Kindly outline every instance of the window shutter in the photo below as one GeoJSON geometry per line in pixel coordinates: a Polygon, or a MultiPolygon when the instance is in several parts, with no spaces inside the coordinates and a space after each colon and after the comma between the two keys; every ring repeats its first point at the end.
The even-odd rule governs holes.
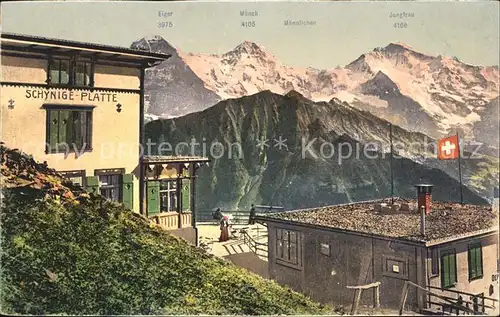
{"type": "Polygon", "coordinates": [[[92,58],[90,65],[90,72],[89,77],[90,75],[90,81],[89,83],[90,87],[94,87],[94,79],[95,67],[95,63],[96,57],[92,58]]]}
{"type": "Polygon", "coordinates": [[[55,62],[53,58],[51,57],[48,58],[47,67],[47,75],[46,82],[49,86],[51,84],[53,79],[57,78],[59,73],[54,71],[55,66],[54,63],[55,62]]]}
{"type": "Polygon", "coordinates": [[[133,174],[124,174],[122,177],[122,194],[123,199],[122,201],[125,206],[130,209],[133,210],[133,192],[134,194],[133,185],[133,174]]]}
{"type": "MultiPolygon", "coordinates": [[[[72,112],[64,110],[66,111],[59,111],[59,133],[58,142],[61,143],[65,143],[71,140],[71,131],[70,129],[72,124],[72,118],[71,113],[72,112]]],[[[72,149],[73,144],[68,144],[70,150],[71,149],[72,149]]]]}
{"type": "Polygon", "coordinates": [[[76,147],[78,151],[82,150],[83,146],[84,138],[85,134],[84,117],[86,116],[86,112],[73,112],[72,115],[72,120],[73,136],[74,136],[73,140],[75,143],[76,147]]]}
{"type": "Polygon", "coordinates": [[[455,254],[449,255],[450,259],[449,263],[450,267],[450,286],[456,282],[456,258],[455,254]]]}
{"type": "Polygon", "coordinates": [[[59,111],[51,110],[49,110],[49,123],[48,121],[49,128],[48,126],[49,131],[48,142],[50,146],[49,152],[53,152],[52,151],[57,149],[58,138],[59,124],[59,111]]]}
{"type": "Polygon", "coordinates": [[[473,248],[469,248],[468,253],[468,265],[469,275],[469,279],[473,278],[475,275],[475,265],[474,261],[475,255],[475,249],[473,248]]]}
{"type": "Polygon", "coordinates": [[[158,213],[160,208],[159,192],[160,186],[160,182],[158,181],[151,181],[147,183],[147,204],[148,216],[152,216],[158,213]]]}
{"type": "Polygon", "coordinates": [[[90,176],[86,177],[86,190],[89,192],[97,195],[98,194],[99,194],[98,188],[99,190],[99,181],[97,176],[90,176]]]}
{"type": "Polygon", "coordinates": [[[482,271],[482,249],[479,245],[476,249],[476,270],[477,276],[482,276],[483,272],[482,271]]]}
{"type": "Polygon", "coordinates": [[[182,182],[182,194],[181,192],[182,198],[182,211],[190,211],[191,208],[190,203],[190,190],[191,180],[189,179],[183,179],[182,182]]]}
{"type": "Polygon", "coordinates": [[[450,256],[446,255],[442,257],[442,287],[448,287],[450,284],[450,268],[449,257],[450,256]]]}

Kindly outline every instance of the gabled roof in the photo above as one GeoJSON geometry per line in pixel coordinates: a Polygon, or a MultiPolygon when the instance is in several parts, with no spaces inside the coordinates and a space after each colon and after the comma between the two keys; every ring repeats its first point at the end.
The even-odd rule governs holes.
{"type": "MultiPolygon", "coordinates": [[[[259,216],[259,220],[283,222],[291,224],[313,226],[319,228],[328,228],[354,234],[371,235],[433,245],[467,237],[480,235],[498,230],[498,212],[488,205],[474,205],[432,201],[430,214],[426,215],[425,236],[420,235],[420,213],[414,210],[407,211],[381,212],[375,210],[375,205],[382,203],[390,204],[390,199],[381,199],[367,202],[354,203],[268,214],[259,216]]],[[[396,198],[394,203],[408,203],[412,206],[416,206],[417,201],[396,198]]]]}
{"type": "Polygon", "coordinates": [[[162,62],[172,56],[169,54],[156,53],[128,48],[99,44],[58,39],[35,36],[10,33],[1,33],[2,51],[13,51],[21,53],[30,53],[47,55],[52,54],[66,54],[77,53],[82,56],[91,56],[100,60],[141,64],[152,64],[162,62]]]}

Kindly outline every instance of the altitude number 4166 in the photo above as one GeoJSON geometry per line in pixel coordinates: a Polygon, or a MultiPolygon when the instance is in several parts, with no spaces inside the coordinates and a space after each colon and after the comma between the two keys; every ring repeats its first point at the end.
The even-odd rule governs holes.
{"type": "Polygon", "coordinates": [[[408,26],[406,22],[396,22],[398,23],[394,23],[394,28],[407,28],[407,26],[408,26]]]}

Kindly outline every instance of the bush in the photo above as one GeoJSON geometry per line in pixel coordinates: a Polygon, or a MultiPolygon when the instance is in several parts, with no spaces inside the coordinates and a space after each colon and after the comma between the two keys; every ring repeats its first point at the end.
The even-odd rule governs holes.
{"type": "Polygon", "coordinates": [[[56,195],[48,195],[46,188],[21,187],[3,190],[1,246],[1,309],[4,314],[187,314],[311,314],[327,313],[325,309],[304,296],[210,255],[153,225],[141,216],[128,211],[121,205],[106,201],[100,197],[82,194],[68,200],[56,195]]]}

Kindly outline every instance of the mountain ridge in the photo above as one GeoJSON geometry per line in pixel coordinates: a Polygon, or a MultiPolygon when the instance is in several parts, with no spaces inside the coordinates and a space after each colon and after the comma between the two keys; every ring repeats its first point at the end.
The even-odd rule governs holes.
{"type": "MultiPolygon", "coordinates": [[[[224,100],[207,109],[181,117],[150,122],[146,125],[145,134],[154,142],[168,139],[174,149],[176,144],[190,140],[203,141],[207,150],[216,142],[222,144],[222,149],[214,154],[203,152],[202,146],[197,147],[193,153],[175,153],[181,155],[203,155],[212,158],[211,167],[200,172],[197,193],[201,210],[210,210],[217,207],[228,210],[248,209],[252,203],[257,204],[284,205],[287,209],[314,207],[390,196],[390,154],[390,122],[337,100],[313,102],[294,90],[283,96],[267,90],[253,95],[224,100]],[[342,159],[347,154],[350,147],[353,155],[342,159]],[[376,157],[372,159],[367,155],[371,154],[376,157]],[[285,141],[281,146],[279,140],[285,141]]],[[[421,133],[408,131],[393,125],[393,143],[406,145],[421,144],[421,151],[397,146],[398,159],[394,161],[396,196],[414,197],[414,183],[429,182],[435,185],[435,198],[439,200],[455,201],[459,199],[458,173],[455,164],[439,161],[429,149],[433,140],[421,133]]],[[[473,191],[463,186],[466,200],[481,203],[487,202],[480,196],[489,194],[491,176],[485,176],[473,191]]],[[[464,159],[462,163],[464,184],[468,183],[480,162],[484,163],[486,159],[476,161],[464,159]]],[[[168,155],[172,153],[152,153],[168,155]]]]}
{"type": "MultiPolygon", "coordinates": [[[[269,90],[283,95],[292,90],[298,91],[307,98],[316,101],[328,101],[335,97],[398,124],[411,131],[419,131],[434,137],[446,135],[458,127],[473,137],[475,123],[481,120],[481,109],[499,95],[499,66],[475,66],[467,64],[453,57],[425,55],[403,43],[390,43],[384,47],[379,47],[361,55],[346,66],[326,69],[303,68],[284,65],[264,47],[249,41],[244,41],[227,53],[206,55],[183,52],[177,49],[179,62],[192,71],[189,76],[197,79],[200,94],[207,93],[211,98],[200,101],[198,106],[191,105],[196,101],[189,101],[190,105],[171,110],[165,105],[157,105],[162,111],[167,117],[179,116],[208,107],[221,100],[255,94],[263,90],[269,90]],[[399,89],[402,98],[391,100],[392,104],[377,95],[362,91],[360,88],[374,78],[380,72],[384,73],[399,89]],[[416,125],[403,115],[408,104],[420,112],[420,124],[416,125]]],[[[178,90],[163,87],[170,95],[177,94],[178,90]]]]}

